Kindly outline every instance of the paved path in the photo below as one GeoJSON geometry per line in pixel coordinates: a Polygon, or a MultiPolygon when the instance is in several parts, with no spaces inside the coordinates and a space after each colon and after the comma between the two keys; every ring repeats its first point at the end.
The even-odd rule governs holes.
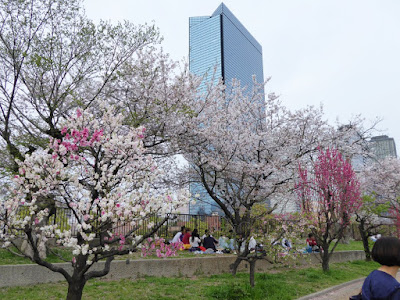
{"type": "Polygon", "coordinates": [[[348,300],[350,296],[355,295],[359,293],[364,280],[364,278],[360,278],[362,279],[358,279],[336,286],[332,287],[322,291],[312,294],[300,298],[297,300],[348,300]]]}

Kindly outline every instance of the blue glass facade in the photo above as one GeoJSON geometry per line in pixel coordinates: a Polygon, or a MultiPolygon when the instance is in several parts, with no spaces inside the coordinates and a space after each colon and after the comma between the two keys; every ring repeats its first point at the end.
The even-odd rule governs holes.
{"type": "Polygon", "coordinates": [[[190,18],[190,30],[189,34],[190,54],[190,69],[192,73],[200,76],[204,76],[204,82],[207,82],[211,80],[214,73],[214,68],[216,68],[216,73],[219,78],[222,74],[221,39],[221,33],[220,29],[221,25],[221,20],[220,16],[215,16],[213,17],[198,17],[190,18]]]}
{"type": "MultiPolygon", "coordinates": [[[[216,71],[214,80],[217,81],[222,78],[228,89],[232,78],[240,80],[242,86],[247,86],[251,92],[253,81],[253,75],[255,75],[258,82],[263,82],[262,47],[226,6],[222,3],[211,16],[193,17],[189,18],[189,57],[190,71],[199,76],[204,76],[203,82],[209,82],[216,71]]],[[[192,195],[199,194],[200,198],[189,209],[191,214],[221,212],[219,208],[199,184],[191,184],[190,188],[192,195]]]]}
{"type": "Polygon", "coordinates": [[[255,75],[258,82],[263,82],[262,47],[225,5],[221,4],[211,16],[193,17],[189,18],[189,52],[190,70],[195,74],[201,76],[205,76],[205,81],[209,81],[216,67],[217,76],[214,80],[218,80],[220,76],[228,86],[233,78],[240,79],[242,86],[252,87],[252,76],[255,75]]]}

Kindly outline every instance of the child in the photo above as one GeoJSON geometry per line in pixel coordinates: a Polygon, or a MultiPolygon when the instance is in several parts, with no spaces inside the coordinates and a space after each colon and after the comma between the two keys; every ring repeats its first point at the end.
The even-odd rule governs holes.
{"type": "Polygon", "coordinates": [[[377,240],[372,249],[372,256],[373,260],[381,264],[381,267],[371,272],[364,282],[361,293],[358,299],[368,300],[371,299],[400,299],[400,283],[395,278],[400,266],[400,239],[393,237],[382,237],[377,240]]]}

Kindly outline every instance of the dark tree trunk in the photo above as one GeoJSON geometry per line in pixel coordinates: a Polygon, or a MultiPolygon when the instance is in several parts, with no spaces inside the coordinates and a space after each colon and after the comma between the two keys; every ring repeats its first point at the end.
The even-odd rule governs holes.
{"type": "Polygon", "coordinates": [[[365,254],[366,258],[366,261],[371,261],[371,252],[369,247],[368,238],[368,234],[365,229],[364,227],[365,223],[363,220],[361,220],[358,227],[359,227],[359,230],[363,244],[365,254]]]}
{"type": "Polygon", "coordinates": [[[237,272],[238,266],[239,266],[241,261],[242,261],[242,258],[238,257],[237,257],[234,263],[230,265],[230,268],[233,276],[235,276],[237,272]]]}
{"type": "Polygon", "coordinates": [[[329,252],[329,245],[323,245],[323,253],[321,253],[322,263],[322,268],[324,272],[328,272],[329,270],[329,261],[330,257],[329,252]]]}
{"type": "Polygon", "coordinates": [[[256,259],[252,259],[249,261],[250,267],[250,286],[253,288],[255,285],[255,269],[256,259]]]}
{"type": "MultiPolygon", "coordinates": [[[[67,300],[81,300],[84,287],[86,283],[87,279],[87,277],[85,277],[85,272],[87,256],[85,255],[80,254],[76,256],[76,260],[74,264],[74,270],[72,275],[68,280],[67,278],[68,283],[68,287],[67,300]]],[[[78,237],[78,242],[80,238],[81,238],[79,234],[78,237]]]]}
{"type": "Polygon", "coordinates": [[[83,291],[86,281],[82,276],[80,279],[75,279],[73,278],[71,282],[68,282],[68,287],[67,300],[81,300],[82,298],[83,291]]]}

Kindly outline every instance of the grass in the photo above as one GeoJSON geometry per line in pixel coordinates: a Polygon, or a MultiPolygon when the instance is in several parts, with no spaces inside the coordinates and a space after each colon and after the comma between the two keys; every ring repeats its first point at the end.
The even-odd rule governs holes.
{"type": "MultiPolygon", "coordinates": [[[[30,260],[30,259],[16,255],[5,249],[0,249],[0,265],[23,264],[36,264],[30,260]]],[[[52,248],[52,251],[59,255],[60,255],[65,259],[71,261],[72,259],[72,252],[66,249],[56,248],[52,248]]],[[[50,262],[51,263],[64,262],[57,255],[50,253],[47,258],[46,261],[50,262]]],[[[18,253],[15,248],[11,248],[13,251],[18,253]]]]}
{"type": "MultiPolygon", "coordinates": [[[[335,251],[343,251],[360,250],[364,250],[363,246],[362,241],[356,241],[352,240],[347,244],[339,243],[335,249],[335,251]]],[[[333,247],[334,243],[332,242],[330,249],[333,247]]]]}
{"type": "MultiPolygon", "coordinates": [[[[111,299],[115,300],[120,299],[220,299],[228,300],[243,299],[293,299],[351,280],[368,275],[371,271],[379,266],[376,262],[355,261],[331,265],[331,271],[323,273],[320,266],[311,268],[282,270],[277,272],[271,273],[256,274],[256,287],[252,290],[248,283],[248,274],[241,273],[234,277],[229,274],[215,275],[206,277],[202,276],[195,278],[165,278],[147,277],[136,280],[125,279],[118,281],[112,281],[103,279],[91,280],[86,284],[83,295],[83,299],[111,299]]],[[[27,299],[33,300],[38,299],[65,299],[68,284],[64,283],[44,284],[33,286],[0,288],[0,293],[3,299],[14,299],[18,300],[27,299]]]]}
{"type": "MultiPolygon", "coordinates": [[[[362,241],[356,241],[352,240],[347,244],[339,243],[335,249],[335,251],[347,251],[356,250],[360,250],[364,251],[364,249],[362,241]]],[[[375,242],[373,242],[369,240],[369,245],[371,251],[374,243],[375,242]]],[[[333,242],[330,247],[331,249],[333,246],[333,242]]]]}

